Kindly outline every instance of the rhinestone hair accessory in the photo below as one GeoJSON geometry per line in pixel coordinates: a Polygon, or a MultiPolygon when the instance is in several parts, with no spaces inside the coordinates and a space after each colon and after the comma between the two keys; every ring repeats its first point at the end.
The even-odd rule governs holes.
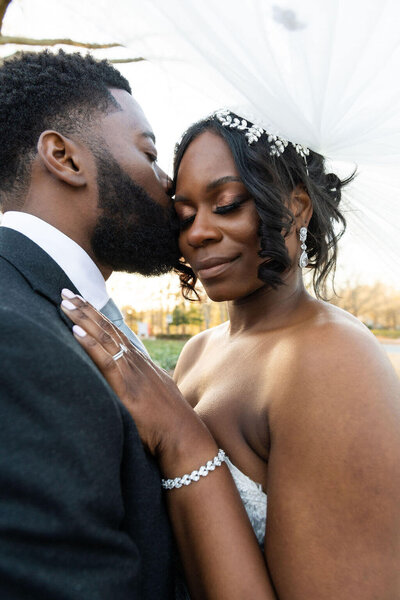
{"type": "Polygon", "coordinates": [[[226,109],[217,111],[210,116],[215,117],[220,122],[222,126],[243,131],[249,145],[251,145],[259,140],[265,134],[270,145],[269,155],[278,157],[282,155],[289,143],[294,147],[297,153],[305,162],[307,173],[308,175],[307,158],[310,152],[309,148],[300,144],[290,142],[278,135],[269,134],[265,129],[253,124],[249,124],[247,120],[236,116],[226,109]]]}

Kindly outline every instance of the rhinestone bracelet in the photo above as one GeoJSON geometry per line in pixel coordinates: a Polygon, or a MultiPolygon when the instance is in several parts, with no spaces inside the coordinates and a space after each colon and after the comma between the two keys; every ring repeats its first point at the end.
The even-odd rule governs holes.
{"type": "Polygon", "coordinates": [[[174,479],[161,480],[163,488],[169,490],[182,487],[183,485],[187,486],[194,482],[199,481],[200,477],[206,477],[210,472],[215,470],[215,468],[221,466],[226,459],[225,452],[220,448],[217,454],[212,460],[210,460],[204,465],[199,468],[199,470],[195,470],[190,474],[186,474],[181,477],[178,477],[174,479]]]}

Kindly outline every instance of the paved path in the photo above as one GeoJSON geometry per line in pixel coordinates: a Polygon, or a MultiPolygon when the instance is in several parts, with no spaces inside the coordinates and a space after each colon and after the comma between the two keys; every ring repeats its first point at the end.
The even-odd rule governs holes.
{"type": "Polygon", "coordinates": [[[394,366],[394,367],[400,378],[400,343],[396,342],[398,343],[382,343],[382,345],[385,350],[388,354],[389,358],[394,366]]]}

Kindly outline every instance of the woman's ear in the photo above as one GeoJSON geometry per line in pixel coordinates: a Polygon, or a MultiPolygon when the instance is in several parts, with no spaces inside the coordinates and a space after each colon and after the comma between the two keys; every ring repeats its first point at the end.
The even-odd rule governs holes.
{"type": "Polygon", "coordinates": [[[75,187],[82,187],[87,183],[83,168],[83,158],[76,143],[56,131],[46,130],[40,136],[37,147],[39,155],[46,169],[54,176],[61,181],[75,187]]]}
{"type": "Polygon", "coordinates": [[[292,191],[290,197],[290,207],[296,222],[296,228],[299,229],[302,227],[307,227],[311,218],[313,213],[313,209],[311,200],[303,184],[298,184],[292,191]]]}

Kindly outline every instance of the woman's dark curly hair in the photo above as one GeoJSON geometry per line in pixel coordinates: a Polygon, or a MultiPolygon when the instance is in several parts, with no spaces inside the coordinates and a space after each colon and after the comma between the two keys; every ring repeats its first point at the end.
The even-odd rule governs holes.
{"type": "MultiPolygon", "coordinates": [[[[253,198],[260,220],[259,232],[261,249],[258,256],[267,259],[259,266],[258,278],[275,289],[284,282],[281,276],[291,265],[289,256],[285,243],[285,238],[294,224],[294,217],[288,205],[289,195],[298,184],[304,186],[312,202],[313,213],[308,226],[307,248],[309,267],[313,269],[313,287],[318,298],[326,298],[326,281],[330,272],[335,271],[337,254],[337,243],[346,229],[346,221],[339,208],[342,187],[350,182],[356,173],[344,180],[332,173],[326,173],[323,156],[310,150],[309,155],[303,158],[289,142],[281,156],[270,156],[271,145],[267,135],[262,135],[258,141],[250,145],[242,131],[223,126],[215,115],[213,115],[192,125],[184,134],[181,141],[176,145],[174,163],[174,187],[175,187],[181,161],[189,145],[203,132],[210,131],[220,136],[228,145],[243,183],[253,198]]],[[[184,297],[188,299],[198,298],[195,286],[197,279],[190,266],[182,260],[178,271],[184,297]]]]}
{"type": "Polygon", "coordinates": [[[46,51],[38,52],[22,52],[4,61],[0,68],[0,206],[13,202],[24,194],[29,183],[31,163],[36,153],[37,143],[41,133],[47,129],[55,129],[65,135],[80,133],[85,138],[89,126],[95,123],[100,115],[121,108],[110,92],[110,88],[118,88],[131,93],[131,89],[127,80],[110,64],[106,60],[98,61],[89,55],[83,56],[77,53],[68,54],[60,50],[57,54],[46,51]]]}

